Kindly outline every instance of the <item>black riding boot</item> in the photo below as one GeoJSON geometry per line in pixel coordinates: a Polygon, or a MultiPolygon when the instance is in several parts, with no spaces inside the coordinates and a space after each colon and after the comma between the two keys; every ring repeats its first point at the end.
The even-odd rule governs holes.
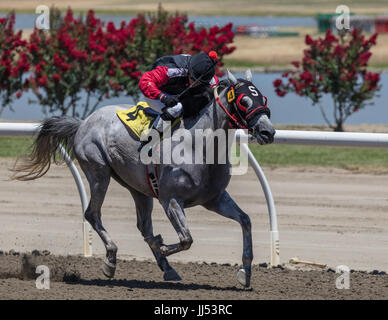
{"type": "MultiPolygon", "coordinates": [[[[158,115],[153,122],[150,128],[150,132],[152,130],[156,130],[159,134],[159,141],[153,141],[153,145],[149,147],[151,148],[150,149],[148,154],[151,158],[152,154],[152,149],[157,143],[161,141],[163,134],[163,120],[162,120],[160,115],[158,115]]],[[[150,135],[144,140],[142,140],[138,149],[139,153],[143,147],[151,142],[151,137],[150,135]]]]}

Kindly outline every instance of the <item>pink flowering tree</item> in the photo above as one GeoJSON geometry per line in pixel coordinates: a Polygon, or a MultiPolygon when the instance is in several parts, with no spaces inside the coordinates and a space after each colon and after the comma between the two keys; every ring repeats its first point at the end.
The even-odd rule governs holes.
{"type": "Polygon", "coordinates": [[[367,39],[355,29],[350,33],[342,33],[337,37],[328,30],[324,38],[313,39],[306,34],[305,42],[308,47],[304,52],[302,62],[296,61],[292,62],[296,69],[282,75],[283,79],[276,79],[273,83],[276,94],[282,97],[291,92],[310,99],[314,105],[318,105],[325,122],[335,131],[343,131],[343,124],[353,113],[369,105],[373,104],[372,99],[381,86],[379,86],[380,75],[367,70],[368,62],[371,56],[370,48],[376,44],[377,33],[367,39]],[[322,98],[325,93],[331,95],[334,109],[332,118],[328,116],[328,109],[332,106],[322,105],[322,98]]]}
{"type": "Polygon", "coordinates": [[[160,6],[158,12],[145,16],[141,14],[127,22],[123,21],[117,28],[112,22],[105,23],[96,18],[92,10],[87,13],[86,18],[74,17],[72,11],[68,9],[63,19],[58,10],[54,8],[50,10],[50,19],[51,27],[49,32],[35,29],[31,35],[27,47],[31,62],[31,75],[28,81],[38,101],[49,113],[58,112],[63,115],[70,114],[75,117],[84,118],[91,114],[100,104],[104,98],[122,96],[130,96],[137,99],[140,93],[138,82],[143,72],[150,69],[156,58],[168,54],[206,52],[216,50],[220,58],[233,51],[234,47],[226,46],[233,41],[234,35],[229,24],[221,28],[214,27],[209,30],[203,29],[197,32],[193,24],[187,25],[187,16],[176,14],[167,14],[160,6]]]}
{"type": "Polygon", "coordinates": [[[15,17],[14,13],[10,13],[6,18],[0,18],[0,115],[5,108],[13,101],[14,97],[19,98],[21,97],[23,91],[28,87],[23,75],[28,71],[30,66],[28,60],[25,50],[26,41],[21,39],[22,31],[14,32],[13,28],[15,21],[15,17]]]}
{"type": "Polygon", "coordinates": [[[62,19],[57,9],[50,9],[52,27],[49,32],[35,29],[30,37],[27,47],[31,61],[31,75],[28,81],[40,105],[49,113],[58,112],[62,115],[69,114],[75,117],[84,118],[95,110],[104,97],[117,96],[121,93],[128,95],[136,95],[135,87],[140,73],[136,71],[136,61],[132,61],[131,65],[123,65],[117,62],[115,55],[120,55],[119,51],[115,52],[117,45],[112,44],[110,29],[110,24],[107,31],[103,30],[104,24],[94,16],[93,12],[89,11],[85,19],[74,17],[72,11],[68,10],[62,19]],[[120,86],[119,83],[125,83],[125,86],[120,86]]]}

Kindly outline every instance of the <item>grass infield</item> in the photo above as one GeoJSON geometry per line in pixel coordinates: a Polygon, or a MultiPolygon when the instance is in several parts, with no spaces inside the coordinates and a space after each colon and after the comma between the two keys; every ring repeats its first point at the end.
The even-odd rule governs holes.
{"type": "Polygon", "coordinates": [[[260,164],[269,166],[284,167],[327,167],[344,169],[356,172],[383,173],[388,173],[388,148],[345,147],[317,146],[276,145],[261,146],[256,144],[251,144],[250,149],[260,164]]]}
{"type": "MultiPolygon", "coordinates": [[[[388,149],[384,148],[341,147],[311,146],[279,145],[275,144],[271,145],[263,146],[256,144],[250,144],[251,150],[260,164],[265,166],[282,167],[329,167],[350,170],[354,172],[377,173],[388,173],[388,149]]],[[[15,158],[23,154],[27,153],[33,140],[32,138],[22,137],[0,137],[0,157],[15,158]]]]}
{"type": "Polygon", "coordinates": [[[33,141],[33,138],[25,137],[11,137],[5,136],[7,137],[0,137],[0,157],[15,158],[23,154],[28,153],[30,147],[33,141]]]}

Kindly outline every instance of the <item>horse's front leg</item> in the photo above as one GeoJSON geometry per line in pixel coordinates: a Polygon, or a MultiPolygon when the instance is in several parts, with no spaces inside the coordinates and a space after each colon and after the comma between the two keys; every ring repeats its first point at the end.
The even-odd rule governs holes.
{"type": "Polygon", "coordinates": [[[242,256],[243,268],[240,269],[237,274],[237,279],[239,283],[246,287],[250,287],[251,270],[251,266],[253,258],[252,243],[251,226],[251,222],[249,216],[238,207],[238,206],[226,191],[225,191],[219,196],[206,204],[202,205],[209,210],[213,211],[225,217],[232,219],[236,221],[241,224],[243,235],[243,254],[242,256]]]}
{"type": "Polygon", "coordinates": [[[171,198],[167,200],[160,200],[160,204],[161,203],[169,219],[177,233],[180,240],[179,243],[169,245],[161,244],[159,248],[160,252],[165,256],[168,256],[175,253],[179,252],[183,250],[188,250],[193,242],[190,232],[187,226],[185,213],[184,212],[182,203],[179,199],[175,198],[171,198]]]}

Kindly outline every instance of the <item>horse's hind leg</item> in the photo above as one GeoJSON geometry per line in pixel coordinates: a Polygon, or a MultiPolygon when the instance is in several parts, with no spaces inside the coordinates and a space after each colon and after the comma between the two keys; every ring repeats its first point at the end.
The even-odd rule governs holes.
{"type": "Polygon", "coordinates": [[[215,212],[225,217],[232,219],[236,221],[241,225],[243,234],[243,254],[242,256],[243,268],[239,270],[237,275],[237,279],[239,283],[246,287],[250,287],[251,269],[251,265],[253,258],[252,245],[251,224],[249,216],[241,210],[238,206],[229,195],[225,190],[219,197],[203,205],[207,209],[215,212]]]}
{"type": "Polygon", "coordinates": [[[116,267],[116,263],[117,247],[104,227],[103,228],[101,217],[101,209],[110,180],[110,168],[107,166],[99,166],[97,167],[90,164],[91,163],[86,164],[81,161],[79,162],[88,180],[90,187],[90,201],[87,209],[85,213],[85,218],[91,225],[100,237],[103,242],[106,249],[106,258],[102,266],[102,270],[105,276],[112,278],[114,275],[116,267]]]}
{"type": "Polygon", "coordinates": [[[151,216],[153,208],[153,198],[144,195],[133,189],[129,189],[134,199],[136,207],[137,219],[137,226],[142,235],[144,239],[150,247],[156,260],[159,267],[164,273],[164,281],[177,281],[181,280],[180,276],[177,273],[169,264],[166,257],[161,254],[159,249],[162,244],[162,239],[160,235],[154,237],[153,233],[152,220],[151,216]]]}

